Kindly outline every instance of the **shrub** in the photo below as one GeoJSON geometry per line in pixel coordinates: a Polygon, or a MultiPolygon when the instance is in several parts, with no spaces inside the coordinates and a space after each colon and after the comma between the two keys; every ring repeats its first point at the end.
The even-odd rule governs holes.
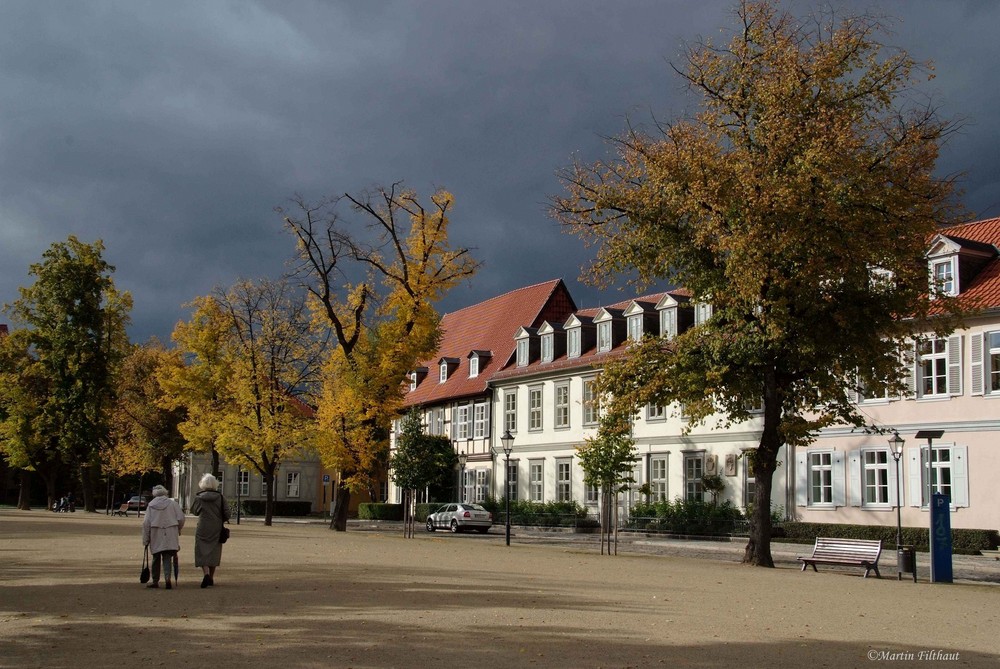
{"type": "Polygon", "coordinates": [[[745,518],[741,510],[728,500],[719,505],[698,500],[686,500],[678,497],[674,501],[640,502],[632,507],[629,518],[625,525],[626,529],[631,529],[680,534],[714,535],[723,534],[732,534],[742,527],[745,518]]]}
{"type": "MultiPolygon", "coordinates": [[[[896,540],[896,528],[892,526],[883,526],[790,522],[783,522],[782,527],[788,540],[800,543],[813,543],[817,537],[831,537],[857,539],[883,540],[883,547],[894,547],[896,540]]],[[[977,555],[982,550],[995,550],[1000,542],[1000,535],[997,530],[973,529],[952,529],[953,553],[977,555]]],[[[929,528],[902,527],[902,540],[904,545],[913,545],[918,551],[929,551],[929,528]]]]}
{"type": "Polygon", "coordinates": [[[367,520],[403,521],[403,507],[401,504],[379,503],[361,503],[358,508],[358,519],[367,520]]]}
{"type": "MultiPolygon", "coordinates": [[[[306,516],[310,514],[312,510],[312,502],[280,500],[273,503],[273,515],[290,517],[301,516],[306,516]]],[[[263,516],[266,512],[266,500],[242,500],[241,505],[241,513],[250,516],[263,516]]]]}

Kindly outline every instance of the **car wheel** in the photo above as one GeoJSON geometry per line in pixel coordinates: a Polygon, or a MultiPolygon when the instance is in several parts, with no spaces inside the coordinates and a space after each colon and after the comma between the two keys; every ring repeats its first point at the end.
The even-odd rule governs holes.
{"type": "Polygon", "coordinates": [[[452,533],[458,533],[459,531],[459,527],[457,521],[458,520],[452,519],[450,527],[452,533]]]}
{"type": "Polygon", "coordinates": [[[433,532],[435,531],[435,527],[432,519],[428,518],[426,522],[426,528],[428,532],[433,532]]]}

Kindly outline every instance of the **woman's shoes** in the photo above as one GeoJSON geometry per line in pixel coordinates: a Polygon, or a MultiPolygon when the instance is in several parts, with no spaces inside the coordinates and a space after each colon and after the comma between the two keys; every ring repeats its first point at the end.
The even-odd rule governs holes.
{"type": "Polygon", "coordinates": [[[172,589],[171,581],[167,580],[165,583],[165,589],[169,590],[172,589]]]}
{"type": "Polygon", "coordinates": [[[209,575],[208,578],[209,580],[208,585],[211,586],[209,587],[214,586],[214,580],[213,576],[209,575]]]}
{"type": "Polygon", "coordinates": [[[145,587],[150,588],[159,588],[159,586],[157,582],[154,582],[149,584],[145,587]]]}
{"type": "Polygon", "coordinates": [[[204,575],[204,576],[200,587],[204,589],[210,585],[212,585],[212,580],[211,578],[208,574],[204,575]]]}

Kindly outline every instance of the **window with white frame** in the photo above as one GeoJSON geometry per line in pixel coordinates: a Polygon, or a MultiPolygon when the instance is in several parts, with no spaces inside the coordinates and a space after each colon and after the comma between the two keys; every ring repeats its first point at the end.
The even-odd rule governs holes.
{"type": "Polygon", "coordinates": [[[744,462],[743,471],[743,505],[745,509],[756,501],[756,480],[754,464],[755,451],[745,451],[742,458],[744,462]]]}
{"type": "Polygon", "coordinates": [[[952,507],[969,507],[967,447],[953,444],[940,444],[932,447],[924,446],[918,448],[908,449],[909,457],[908,468],[911,505],[916,506],[929,507],[932,493],[948,494],[952,507]]]}
{"type": "Polygon", "coordinates": [[[808,459],[809,492],[808,503],[812,506],[833,506],[833,452],[809,452],[808,459]]]}
{"type": "Polygon", "coordinates": [[[477,355],[473,355],[469,360],[469,364],[470,368],[469,375],[470,378],[478,377],[479,373],[479,358],[477,355]]]}
{"type": "Polygon", "coordinates": [[[474,499],[476,503],[484,502],[489,496],[489,476],[490,470],[486,469],[475,469],[476,476],[475,487],[475,495],[474,499]]]}
{"type": "Polygon", "coordinates": [[[612,325],[611,321],[606,321],[597,324],[597,348],[599,352],[603,352],[610,351],[612,347],[612,325]]]}
{"type": "Polygon", "coordinates": [[[453,430],[455,439],[466,440],[470,438],[470,428],[471,410],[468,404],[455,406],[454,411],[453,430]]]}
{"type": "Polygon", "coordinates": [[[567,330],[567,357],[572,358],[579,357],[581,354],[582,329],[578,327],[567,330]]]}
{"type": "Polygon", "coordinates": [[[646,421],[660,421],[665,420],[665,407],[661,405],[649,404],[646,408],[646,421]]]}
{"type": "Polygon", "coordinates": [[[529,342],[528,338],[522,338],[517,341],[517,366],[521,367],[529,365],[529,342]]]}
{"type": "Polygon", "coordinates": [[[985,341],[987,345],[986,354],[986,358],[988,361],[988,377],[987,390],[989,394],[1000,393],[1000,332],[991,332],[986,335],[985,341]]]}
{"type": "Polygon", "coordinates": [[[286,498],[298,498],[300,494],[300,476],[299,472],[286,472],[286,498]]]}
{"type": "Polygon", "coordinates": [[[594,484],[587,483],[585,486],[585,505],[592,506],[599,504],[599,487],[594,484]]]}
{"type": "Polygon", "coordinates": [[[430,410],[427,415],[428,425],[428,434],[435,435],[445,435],[445,430],[444,421],[445,411],[443,407],[439,407],[430,410]]]}
{"type": "Polygon", "coordinates": [[[702,478],[704,474],[704,453],[692,453],[684,455],[684,473],[685,499],[689,501],[702,501],[704,498],[703,491],[702,478]]]}
{"type": "Polygon", "coordinates": [[[628,335],[629,340],[636,342],[641,341],[643,334],[643,314],[638,314],[629,316],[627,321],[628,335]]]}
{"type": "Polygon", "coordinates": [[[564,429],[570,427],[569,396],[569,383],[560,383],[554,387],[554,413],[555,427],[558,429],[564,429]]]}
{"type": "Polygon", "coordinates": [[[661,336],[669,340],[674,338],[678,335],[677,314],[677,307],[670,307],[660,310],[660,332],[661,336]]]}
{"type": "Polygon", "coordinates": [[[517,433],[517,389],[511,389],[504,392],[504,429],[512,433],[517,433]]]}
{"type": "Polygon", "coordinates": [[[267,477],[261,474],[261,497],[267,498],[268,492],[268,488],[269,482],[267,477]]]}
{"type": "Polygon", "coordinates": [[[987,332],[971,334],[971,370],[973,394],[1000,395],[1000,332],[987,332]]]}
{"type": "Polygon", "coordinates": [[[697,302],[694,307],[695,311],[694,316],[695,325],[700,325],[708,321],[711,317],[713,313],[713,308],[711,303],[705,302],[697,302]]]}
{"type": "Polygon", "coordinates": [[[448,364],[445,362],[441,362],[439,369],[439,383],[445,383],[448,378],[448,364]]]}
{"type": "Polygon", "coordinates": [[[541,336],[541,362],[551,362],[553,358],[554,338],[554,334],[546,334],[541,336]]]}
{"type": "Polygon", "coordinates": [[[534,387],[529,389],[529,431],[537,431],[542,429],[543,425],[542,387],[534,387]]]}
{"type": "Polygon", "coordinates": [[[890,504],[889,455],[888,450],[864,450],[861,454],[861,460],[863,495],[862,506],[886,506],[890,504]]]}
{"type": "Polygon", "coordinates": [[[518,461],[512,460],[507,464],[506,487],[506,494],[508,499],[515,502],[518,498],[518,461]]]}
{"type": "Polygon", "coordinates": [[[665,456],[656,456],[651,459],[650,464],[650,486],[651,494],[650,501],[656,502],[668,500],[668,458],[665,456]]]}
{"type": "Polygon", "coordinates": [[[932,276],[934,284],[934,291],[936,294],[952,296],[957,294],[956,287],[954,265],[954,257],[942,260],[935,260],[932,264],[932,276]]]}
{"type": "Polygon", "coordinates": [[[473,437],[479,439],[487,437],[488,427],[488,404],[484,402],[474,404],[474,416],[473,437]]]}
{"type": "Polygon", "coordinates": [[[410,372],[410,390],[412,391],[416,390],[417,386],[417,374],[414,370],[414,372],[410,372]]]}
{"type": "Polygon", "coordinates": [[[563,502],[572,501],[571,461],[567,460],[561,460],[556,462],[556,472],[557,476],[556,485],[556,501],[563,502]]]}
{"type": "Polygon", "coordinates": [[[241,496],[246,497],[250,495],[250,472],[247,470],[240,470],[238,473],[238,491],[241,496]]]}
{"type": "Polygon", "coordinates": [[[531,461],[529,467],[529,480],[530,500],[534,502],[544,502],[543,492],[544,486],[543,472],[544,474],[543,461],[531,461]]]}
{"type": "Polygon", "coordinates": [[[923,397],[942,395],[948,395],[948,373],[947,340],[939,338],[921,340],[918,345],[920,377],[920,392],[923,397]]]}
{"type": "Polygon", "coordinates": [[[591,426],[598,423],[599,415],[599,400],[596,392],[594,379],[583,381],[583,421],[584,425],[591,426]]]}

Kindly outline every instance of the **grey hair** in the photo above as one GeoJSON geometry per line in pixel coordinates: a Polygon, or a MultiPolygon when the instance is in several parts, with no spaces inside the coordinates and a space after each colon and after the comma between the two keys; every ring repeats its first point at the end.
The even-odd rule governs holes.
{"type": "Polygon", "coordinates": [[[168,496],[168,490],[164,486],[160,485],[155,485],[152,490],[152,496],[156,497],[168,496]]]}
{"type": "Polygon", "coordinates": [[[212,473],[205,473],[199,482],[199,488],[204,491],[206,490],[217,491],[218,487],[218,480],[212,473]]]}

